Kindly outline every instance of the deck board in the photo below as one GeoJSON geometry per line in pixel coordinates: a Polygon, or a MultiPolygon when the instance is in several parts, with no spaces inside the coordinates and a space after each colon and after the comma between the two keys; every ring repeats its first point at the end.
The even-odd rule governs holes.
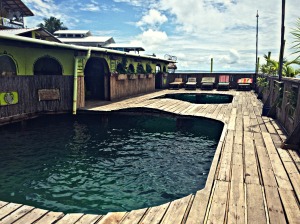
{"type": "Polygon", "coordinates": [[[224,123],[224,128],[216,150],[204,189],[200,189],[194,194],[162,205],[125,212],[111,212],[105,215],[75,214],[64,214],[60,212],[53,212],[18,204],[0,201],[0,223],[6,223],[10,222],[43,224],[52,223],[98,223],[102,224],[127,223],[153,224],[164,223],[186,223],[190,224],[205,223],[299,223],[300,217],[299,205],[300,187],[300,160],[299,153],[291,149],[281,149],[281,143],[288,137],[275,119],[261,116],[262,104],[252,91],[209,91],[195,90],[191,91],[180,89],[178,90],[164,90],[112,102],[87,102],[87,106],[81,110],[102,112],[136,108],[154,109],[179,115],[202,117],[218,120],[224,123]],[[195,93],[230,94],[234,96],[231,104],[195,104],[178,100],[159,97],[171,93],[195,93]]]}
{"type": "Polygon", "coordinates": [[[140,223],[145,224],[156,224],[160,223],[170,204],[171,203],[167,203],[162,205],[150,208],[149,209],[148,213],[146,214],[140,223]]]}

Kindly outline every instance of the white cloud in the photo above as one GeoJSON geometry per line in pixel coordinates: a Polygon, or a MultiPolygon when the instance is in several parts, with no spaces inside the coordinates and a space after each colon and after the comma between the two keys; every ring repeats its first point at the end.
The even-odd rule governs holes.
{"type": "Polygon", "coordinates": [[[234,49],[230,49],[229,53],[227,55],[217,56],[217,58],[216,58],[219,63],[226,64],[237,64],[240,58],[240,56],[238,52],[234,49]]]}
{"type": "Polygon", "coordinates": [[[131,44],[135,44],[137,45],[146,47],[146,50],[152,53],[160,48],[162,44],[167,42],[168,38],[167,34],[164,32],[159,31],[150,29],[145,31],[142,34],[138,35],[135,39],[131,41],[131,44]]]}
{"type": "Polygon", "coordinates": [[[161,14],[158,10],[152,9],[150,9],[147,14],[143,16],[139,22],[137,22],[137,26],[141,27],[146,26],[155,27],[159,26],[168,21],[168,19],[165,15],[161,14]]]}
{"type": "Polygon", "coordinates": [[[100,7],[98,3],[95,1],[93,0],[89,3],[84,2],[84,5],[83,3],[81,8],[80,6],[80,10],[85,11],[89,11],[93,12],[100,11],[100,7]]]}
{"type": "MultiPolygon", "coordinates": [[[[109,3],[102,4],[101,0],[89,0],[85,5],[93,3],[98,6],[100,11],[113,11],[112,8],[118,9],[119,14],[114,14],[117,18],[111,18],[112,24],[112,29],[116,30],[122,42],[136,41],[148,51],[162,57],[167,53],[178,57],[178,68],[198,69],[210,71],[210,55],[215,59],[214,64],[214,70],[228,68],[233,70],[243,69],[254,70],[255,64],[256,29],[256,11],[259,10],[259,31],[258,54],[260,58],[269,51],[272,51],[272,58],[278,58],[280,43],[281,3],[270,0],[261,1],[245,0],[141,0],[114,0],[109,3]],[[126,24],[126,28],[132,26],[132,36],[128,35],[131,31],[126,31],[127,35],[123,35],[122,24],[126,24]],[[126,21],[114,20],[121,17],[125,15],[126,21]],[[141,28],[140,34],[136,33],[137,27],[141,28]],[[115,25],[120,23],[120,29],[115,25]]],[[[83,24],[94,33],[94,29],[102,29],[101,24],[97,27],[91,23],[84,23],[84,19],[94,20],[90,17],[80,18],[77,13],[80,9],[79,5],[84,3],[79,0],[73,0],[71,5],[69,0],[56,4],[57,0],[23,0],[37,16],[29,19],[41,22],[44,17],[54,16],[62,20],[67,27],[77,29],[83,24]]],[[[286,38],[285,56],[293,60],[292,50],[293,40],[290,32],[299,16],[298,7],[300,0],[286,1],[285,40],[286,38]]]]}

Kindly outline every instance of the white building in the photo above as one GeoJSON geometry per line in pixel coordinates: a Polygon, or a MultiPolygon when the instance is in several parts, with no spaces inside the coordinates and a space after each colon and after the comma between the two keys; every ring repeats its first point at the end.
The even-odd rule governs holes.
{"type": "Polygon", "coordinates": [[[54,32],[54,36],[55,36],[62,42],[67,44],[71,44],[83,46],[102,47],[109,44],[114,43],[115,43],[114,39],[111,37],[109,37],[93,36],[89,30],[60,30],[54,32]]]}
{"type": "Polygon", "coordinates": [[[109,37],[93,36],[89,30],[60,30],[55,32],[54,33],[55,37],[64,43],[77,45],[86,46],[99,47],[106,48],[119,51],[130,52],[135,51],[133,52],[138,53],[141,51],[146,51],[142,47],[129,44],[118,44],[114,41],[113,37],[109,37]]]}

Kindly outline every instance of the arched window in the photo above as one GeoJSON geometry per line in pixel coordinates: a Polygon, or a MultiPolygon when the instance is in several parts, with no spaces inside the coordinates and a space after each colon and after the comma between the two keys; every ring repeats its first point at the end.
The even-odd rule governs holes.
{"type": "Polygon", "coordinates": [[[156,73],[159,73],[161,71],[161,67],[158,63],[156,66],[156,73]]]}
{"type": "Polygon", "coordinates": [[[15,63],[12,58],[6,55],[1,55],[0,58],[0,75],[7,76],[15,75],[17,74],[16,67],[15,63]]]}
{"type": "Polygon", "coordinates": [[[135,70],[133,65],[131,63],[128,68],[128,73],[131,74],[135,73],[135,70]]]}
{"type": "Polygon", "coordinates": [[[148,73],[152,73],[152,68],[150,64],[148,62],[146,65],[146,72],[148,73]]]}
{"type": "Polygon", "coordinates": [[[118,64],[116,69],[119,74],[126,74],[126,71],[122,63],[118,63],[118,64]]]}
{"type": "Polygon", "coordinates": [[[55,59],[48,56],[47,56],[40,58],[35,62],[34,67],[34,75],[62,75],[62,67],[60,63],[55,59]]]}
{"type": "Polygon", "coordinates": [[[163,72],[167,72],[166,66],[163,66],[163,72]]]}
{"type": "Polygon", "coordinates": [[[140,62],[137,66],[137,73],[140,74],[145,74],[146,72],[142,64],[140,62]]]}

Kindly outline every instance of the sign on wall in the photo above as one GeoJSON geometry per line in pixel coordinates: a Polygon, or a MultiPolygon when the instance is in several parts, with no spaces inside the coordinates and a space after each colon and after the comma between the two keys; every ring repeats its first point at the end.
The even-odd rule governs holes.
{"type": "Polygon", "coordinates": [[[18,103],[18,92],[0,92],[0,106],[4,106],[16,104],[18,103]]]}
{"type": "Polygon", "coordinates": [[[45,101],[60,100],[60,93],[59,89],[39,89],[38,91],[38,95],[39,101],[45,101]]]}

